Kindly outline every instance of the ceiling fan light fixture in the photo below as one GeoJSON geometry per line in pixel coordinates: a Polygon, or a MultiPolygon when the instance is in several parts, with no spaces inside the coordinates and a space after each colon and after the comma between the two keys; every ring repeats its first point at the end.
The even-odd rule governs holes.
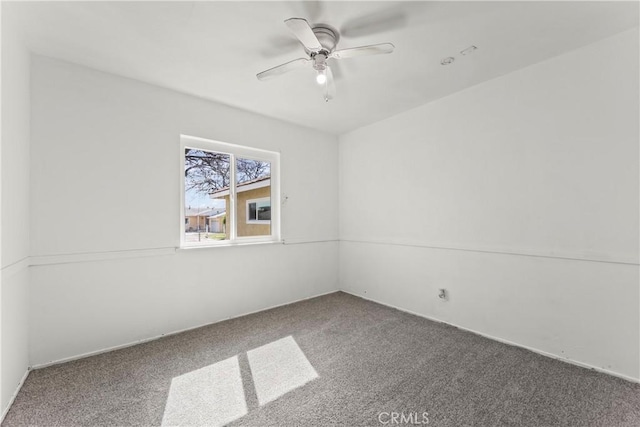
{"type": "Polygon", "coordinates": [[[318,70],[316,77],[316,82],[320,85],[321,85],[325,84],[327,80],[326,71],[326,70],[322,69],[324,70],[318,70]]]}
{"type": "Polygon", "coordinates": [[[337,31],[325,24],[319,24],[313,27],[304,18],[290,18],[284,22],[303,46],[307,57],[299,58],[261,72],[256,75],[259,80],[263,81],[304,66],[310,63],[316,72],[316,82],[323,87],[325,102],[335,98],[335,85],[332,71],[328,64],[328,59],[337,60],[360,56],[392,53],[395,46],[391,43],[386,43],[335,50],[339,35],[337,31]]]}

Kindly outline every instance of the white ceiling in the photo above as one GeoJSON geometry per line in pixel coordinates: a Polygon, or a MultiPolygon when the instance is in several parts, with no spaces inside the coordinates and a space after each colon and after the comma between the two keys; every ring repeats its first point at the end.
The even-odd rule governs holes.
{"type": "Polygon", "coordinates": [[[18,19],[34,52],[169,88],[269,116],[337,134],[377,121],[473,85],[593,42],[638,25],[638,2],[363,2],[186,2],[27,2],[12,4],[8,9],[12,19],[18,19]],[[257,81],[255,73],[303,55],[303,50],[282,22],[289,17],[303,17],[312,22],[329,24],[345,33],[337,47],[344,48],[390,41],[397,47],[393,54],[339,60],[336,98],[326,104],[311,69],[300,69],[266,82],[257,81]],[[475,53],[464,57],[458,52],[471,45],[479,47],[475,53]],[[452,65],[442,66],[439,61],[449,55],[457,59],[452,65]]]}

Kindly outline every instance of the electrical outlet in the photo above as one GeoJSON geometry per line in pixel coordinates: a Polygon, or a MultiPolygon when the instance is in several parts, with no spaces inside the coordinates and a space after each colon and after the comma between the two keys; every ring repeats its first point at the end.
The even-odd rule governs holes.
{"type": "Polygon", "coordinates": [[[443,300],[447,301],[449,296],[447,290],[443,288],[442,287],[439,291],[438,297],[443,300]]]}

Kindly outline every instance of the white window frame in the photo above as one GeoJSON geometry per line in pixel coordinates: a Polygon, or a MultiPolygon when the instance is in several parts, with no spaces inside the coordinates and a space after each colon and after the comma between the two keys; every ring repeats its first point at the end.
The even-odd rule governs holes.
{"type": "Polygon", "coordinates": [[[267,200],[271,203],[271,198],[269,197],[261,197],[263,198],[251,199],[247,200],[246,203],[246,221],[245,219],[246,224],[268,224],[272,221],[268,220],[250,220],[249,217],[249,204],[252,203],[256,203],[261,202],[267,200]]]}
{"type": "Polygon", "coordinates": [[[280,153],[276,152],[185,135],[180,136],[180,219],[180,227],[179,248],[190,249],[260,243],[281,243],[280,226],[280,153]],[[229,155],[231,164],[230,173],[230,185],[229,192],[231,196],[227,216],[231,218],[232,227],[229,233],[229,240],[213,240],[205,244],[199,243],[189,243],[185,241],[185,151],[188,148],[196,149],[229,155]],[[270,223],[271,235],[241,237],[237,236],[237,217],[236,166],[236,157],[255,160],[270,162],[271,166],[271,196],[271,221],[259,221],[259,223],[270,223]]]}

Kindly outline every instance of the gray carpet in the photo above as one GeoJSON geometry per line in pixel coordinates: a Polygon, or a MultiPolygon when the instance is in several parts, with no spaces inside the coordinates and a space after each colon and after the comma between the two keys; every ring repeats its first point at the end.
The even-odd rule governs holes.
{"type": "MultiPolygon", "coordinates": [[[[338,292],[333,294],[220,323],[133,347],[31,372],[4,422],[3,427],[34,425],[43,426],[162,425],[173,378],[200,372],[215,376],[233,371],[204,367],[231,366],[228,359],[238,355],[236,367],[247,413],[230,425],[263,426],[345,425],[352,426],[410,425],[425,421],[434,426],[640,426],[640,386],[606,375],[564,363],[338,292]],[[276,382],[298,381],[286,366],[295,366],[304,374],[315,370],[317,377],[262,405],[256,392],[269,378],[276,382]],[[268,343],[281,342],[295,355],[293,362],[268,343]],[[254,363],[262,354],[278,359],[277,363],[254,363]],[[405,415],[394,424],[391,419],[393,412],[405,415]],[[270,376],[269,371],[285,365],[284,370],[270,376]]],[[[186,411],[193,417],[201,393],[186,403],[196,405],[186,411]]],[[[205,409],[196,423],[209,425],[205,409]]],[[[216,387],[233,387],[222,380],[216,387]]],[[[268,401],[270,390],[261,391],[268,401]]],[[[230,399],[229,393],[222,392],[223,398],[230,399]]],[[[182,381],[187,388],[192,381],[182,381]]]]}

